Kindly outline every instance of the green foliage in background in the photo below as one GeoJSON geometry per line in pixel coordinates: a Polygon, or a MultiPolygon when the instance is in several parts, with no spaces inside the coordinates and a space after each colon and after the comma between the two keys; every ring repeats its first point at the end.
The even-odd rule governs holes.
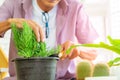
{"type": "MultiPolygon", "coordinates": [[[[70,52],[73,48],[81,46],[86,47],[91,47],[98,48],[102,48],[113,51],[114,52],[119,55],[120,55],[120,39],[113,39],[109,36],[107,37],[110,43],[111,44],[109,44],[102,42],[101,42],[97,44],[80,44],[73,46],[70,47],[66,52],[68,55],[70,52]]],[[[120,57],[119,57],[115,58],[115,59],[108,62],[109,66],[116,66],[120,65],[120,57]]]]}
{"type": "Polygon", "coordinates": [[[93,68],[91,67],[93,67],[90,61],[84,60],[82,61],[81,61],[77,64],[76,69],[76,74],[77,80],[85,80],[85,77],[91,77],[92,75],[93,68]]]}
{"type": "Polygon", "coordinates": [[[16,47],[18,51],[18,55],[24,57],[28,58],[33,57],[47,57],[52,55],[55,54],[59,53],[60,49],[60,46],[59,46],[56,48],[49,50],[47,49],[46,44],[45,42],[37,42],[36,38],[33,31],[32,30],[26,22],[23,23],[23,28],[22,29],[18,29],[16,26],[16,24],[12,23],[14,24],[11,24],[12,31],[13,35],[13,39],[16,47]]]}

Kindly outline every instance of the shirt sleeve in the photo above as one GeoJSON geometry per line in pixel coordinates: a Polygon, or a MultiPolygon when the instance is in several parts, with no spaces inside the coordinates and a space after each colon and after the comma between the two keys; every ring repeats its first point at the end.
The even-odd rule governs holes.
{"type": "MultiPolygon", "coordinates": [[[[0,7],[0,22],[8,19],[9,18],[13,17],[12,16],[13,5],[11,4],[13,0],[9,1],[11,0],[5,0],[4,2],[0,7]]],[[[3,37],[4,35],[4,33],[2,33],[1,35],[0,33],[0,37],[3,37]]],[[[4,26],[3,25],[3,27],[4,27],[4,26]]]]}
{"type": "Polygon", "coordinates": [[[85,12],[83,8],[83,5],[81,5],[78,11],[77,23],[76,24],[77,26],[76,31],[76,35],[79,43],[83,44],[86,43],[91,43],[96,39],[98,38],[98,35],[96,31],[93,27],[90,21],[88,16],[85,12]]]}

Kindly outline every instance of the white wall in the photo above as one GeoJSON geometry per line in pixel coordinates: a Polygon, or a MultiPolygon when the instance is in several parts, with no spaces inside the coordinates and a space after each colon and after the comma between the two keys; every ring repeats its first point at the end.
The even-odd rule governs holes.
{"type": "MultiPolygon", "coordinates": [[[[9,48],[9,43],[10,35],[10,31],[7,31],[5,34],[4,38],[0,38],[0,48],[1,46],[3,50],[6,54],[8,58],[9,48]]],[[[2,3],[6,0],[0,0],[0,5],[1,7],[2,3]]]]}
{"type": "MultiPolygon", "coordinates": [[[[108,22],[110,25],[109,13],[110,11],[109,10],[110,0],[85,0],[84,5],[84,7],[86,11],[90,18],[91,22],[93,25],[93,26],[96,30],[98,32],[100,41],[102,41],[107,42],[106,37],[109,33],[109,29],[108,26],[109,28],[108,22]]],[[[109,61],[110,60],[112,55],[111,56],[112,53],[107,51],[103,49],[99,49],[97,50],[98,52],[99,57],[97,58],[96,62],[101,61],[109,61]]]]}
{"type": "Polygon", "coordinates": [[[110,25],[107,24],[109,21],[110,20],[108,14],[109,16],[109,7],[110,3],[109,5],[110,1],[111,0],[103,0],[105,1],[99,0],[85,0],[84,5],[86,11],[89,16],[91,21],[93,25],[94,28],[95,26],[95,28],[99,34],[100,35],[100,39],[103,41],[106,41],[106,36],[107,36],[109,32],[109,28],[107,27],[110,25]]]}
{"type": "Polygon", "coordinates": [[[0,5],[2,5],[2,3],[6,0],[0,0],[0,5]]]}

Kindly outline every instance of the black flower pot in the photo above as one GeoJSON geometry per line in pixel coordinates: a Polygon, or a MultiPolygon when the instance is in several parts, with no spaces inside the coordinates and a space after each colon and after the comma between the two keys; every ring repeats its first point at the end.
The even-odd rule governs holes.
{"type": "Polygon", "coordinates": [[[51,57],[41,58],[37,57],[35,58],[28,58],[30,59],[22,58],[17,58],[13,61],[15,61],[17,76],[17,80],[55,80],[56,66],[58,58],[56,57],[51,57]]]}

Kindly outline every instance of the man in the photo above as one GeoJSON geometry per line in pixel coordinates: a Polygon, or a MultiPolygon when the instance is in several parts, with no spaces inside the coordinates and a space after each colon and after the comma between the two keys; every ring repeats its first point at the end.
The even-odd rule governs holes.
{"type": "MultiPolygon", "coordinates": [[[[82,4],[80,4],[78,0],[6,0],[0,9],[0,19],[1,23],[0,28],[0,35],[3,37],[5,30],[6,32],[9,28],[10,30],[10,23],[14,22],[17,24],[18,28],[22,28],[21,23],[25,21],[29,23],[30,26],[33,30],[36,35],[37,41],[44,41],[46,42],[48,47],[54,47],[59,44],[63,45],[62,46],[62,51],[64,51],[64,52],[72,45],[77,42],[81,44],[93,42],[97,37],[98,36],[96,32],[92,27],[89,20],[87,15],[84,12],[82,4]]],[[[79,56],[84,59],[84,58],[87,59],[91,60],[95,59],[95,55],[93,54],[89,55],[86,53],[80,53],[80,51],[76,48],[74,48],[69,55],[66,55],[65,52],[62,56],[62,60],[58,61],[56,76],[56,80],[67,80],[71,79],[75,77],[75,69],[74,58],[78,56],[79,56]]],[[[17,57],[16,53],[17,51],[14,45],[12,38],[11,39],[10,43],[9,64],[9,69],[10,77],[5,79],[6,80],[15,80],[15,74],[14,63],[11,62],[12,59],[17,57]]]]}

